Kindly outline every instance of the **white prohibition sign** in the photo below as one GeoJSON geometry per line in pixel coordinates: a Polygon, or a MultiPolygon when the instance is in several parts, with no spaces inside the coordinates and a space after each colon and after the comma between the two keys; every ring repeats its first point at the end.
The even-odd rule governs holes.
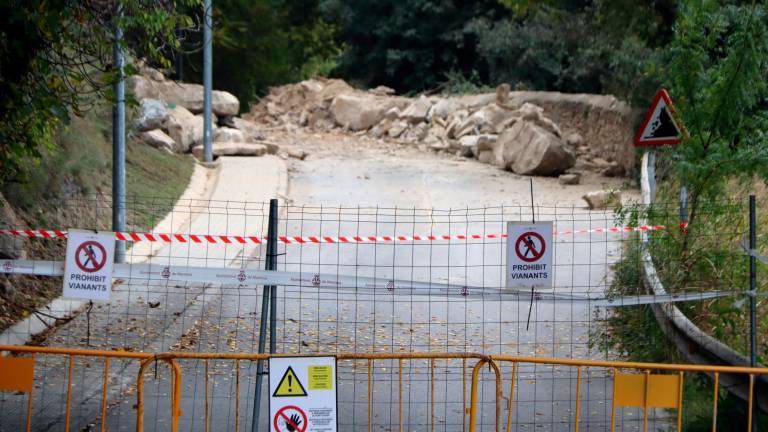
{"type": "Polygon", "coordinates": [[[70,230],[68,234],[65,268],[63,282],[63,294],[65,298],[94,301],[109,301],[112,283],[114,251],[115,240],[113,232],[101,232],[70,230]]]}
{"type": "Polygon", "coordinates": [[[529,290],[535,288],[551,289],[553,284],[553,274],[552,259],[554,247],[553,238],[553,222],[509,222],[507,228],[506,288],[517,289],[525,289],[529,290]]]}

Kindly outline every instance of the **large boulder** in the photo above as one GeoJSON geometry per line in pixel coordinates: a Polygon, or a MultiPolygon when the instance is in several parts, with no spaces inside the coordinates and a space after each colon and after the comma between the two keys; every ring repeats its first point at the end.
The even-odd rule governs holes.
{"type": "Polygon", "coordinates": [[[139,137],[143,142],[156,148],[166,150],[172,153],[177,148],[176,143],[172,138],[160,129],[156,129],[154,130],[141,132],[139,137]]]}
{"type": "Polygon", "coordinates": [[[409,105],[402,113],[399,117],[413,124],[419,123],[425,121],[432,105],[432,102],[426,97],[422,95],[422,96],[409,105]]]}
{"type": "Polygon", "coordinates": [[[516,122],[499,136],[495,148],[494,155],[497,164],[518,174],[525,175],[556,176],[564,172],[575,164],[576,160],[575,156],[562,139],[533,122],[521,120],[516,122]]]}
{"type": "MultiPolygon", "coordinates": [[[[173,105],[180,105],[194,113],[202,113],[204,104],[203,85],[197,84],[169,81],[158,81],[139,75],[129,77],[126,81],[128,91],[137,99],[158,99],[173,105]]],[[[239,111],[239,101],[233,94],[223,91],[213,90],[211,100],[213,113],[219,116],[237,115],[239,111]]]]}
{"type": "Polygon", "coordinates": [[[196,116],[182,106],[177,106],[169,110],[169,114],[163,128],[173,140],[175,143],[174,151],[178,153],[183,153],[188,152],[191,147],[196,144],[201,143],[203,139],[204,125],[202,116],[196,116]]]}
{"type": "MultiPolygon", "coordinates": [[[[261,156],[268,153],[267,147],[261,144],[221,142],[212,142],[212,152],[214,157],[227,156],[261,156]]],[[[192,148],[192,152],[197,158],[202,159],[203,157],[204,148],[202,145],[198,145],[192,148]]]]}
{"type": "Polygon", "coordinates": [[[368,129],[377,124],[382,120],[386,111],[384,106],[372,97],[361,96],[344,94],[340,94],[334,98],[330,106],[330,111],[336,123],[340,126],[355,131],[368,129]]]}
{"type": "Polygon", "coordinates": [[[142,99],[140,103],[140,115],[136,122],[136,125],[139,131],[147,131],[160,128],[167,119],[168,117],[168,111],[164,102],[156,99],[142,99]]]}

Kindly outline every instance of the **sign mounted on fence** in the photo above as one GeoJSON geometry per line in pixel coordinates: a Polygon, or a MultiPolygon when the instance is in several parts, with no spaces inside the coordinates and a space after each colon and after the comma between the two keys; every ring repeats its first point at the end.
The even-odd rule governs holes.
{"type": "Polygon", "coordinates": [[[670,144],[679,144],[684,134],[684,129],[676,117],[673,104],[669,95],[665,89],[660,89],[654,99],[635,138],[635,145],[640,146],[646,146],[670,144]]]}
{"type": "Polygon", "coordinates": [[[109,301],[111,291],[115,241],[114,232],[94,232],[69,230],[63,284],[63,294],[65,298],[98,301],[109,301]]]}
{"type": "Polygon", "coordinates": [[[553,241],[553,222],[528,223],[524,222],[509,222],[507,228],[507,255],[506,288],[552,288],[552,250],[554,246],[553,241]]]}
{"type": "Polygon", "coordinates": [[[273,357],[269,361],[270,427],[273,432],[333,432],[337,430],[337,404],[336,361],[335,357],[273,357]]]}

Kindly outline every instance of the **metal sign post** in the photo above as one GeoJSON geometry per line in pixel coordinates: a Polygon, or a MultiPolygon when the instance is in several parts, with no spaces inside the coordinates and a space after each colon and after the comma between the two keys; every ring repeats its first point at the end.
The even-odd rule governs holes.
{"type": "MultiPolygon", "coordinates": [[[[273,285],[264,285],[263,291],[258,349],[259,354],[265,353],[267,323],[267,318],[269,318],[270,326],[270,353],[274,353],[276,349],[276,319],[277,307],[276,296],[277,287],[273,285]]],[[[278,212],[278,203],[277,199],[271,199],[268,224],[267,252],[265,270],[277,270],[277,234],[278,212]]],[[[254,398],[252,431],[255,432],[259,430],[259,423],[261,403],[261,393],[264,370],[264,365],[262,360],[257,360],[257,371],[256,384],[254,398]]]]}

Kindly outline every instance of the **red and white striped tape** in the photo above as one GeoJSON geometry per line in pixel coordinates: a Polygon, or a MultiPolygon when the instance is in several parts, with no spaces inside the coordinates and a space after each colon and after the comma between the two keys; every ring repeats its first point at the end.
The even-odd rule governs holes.
{"type": "MultiPolygon", "coordinates": [[[[487,234],[443,235],[381,236],[278,236],[279,242],[285,244],[355,243],[361,243],[439,241],[447,241],[456,240],[460,241],[494,239],[504,239],[508,235],[501,233],[491,233],[487,234]]],[[[175,234],[124,232],[115,232],[116,240],[137,242],[141,241],[171,243],[212,244],[261,244],[267,241],[267,236],[206,235],[194,234],[175,234]]],[[[666,230],[666,226],[658,225],[633,226],[555,231],[554,235],[619,233],[658,231],[666,230]]],[[[32,238],[63,239],[67,238],[67,231],[57,230],[0,229],[0,235],[8,235],[32,238]]]]}

